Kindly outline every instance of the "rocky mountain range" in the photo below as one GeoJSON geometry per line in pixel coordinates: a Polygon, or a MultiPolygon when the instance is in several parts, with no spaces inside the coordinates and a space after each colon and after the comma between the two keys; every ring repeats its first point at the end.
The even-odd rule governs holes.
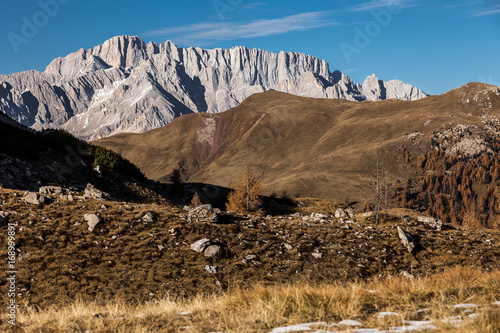
{"type": "Polygon", "coordinates": [[[33,129],[62,128],[83,139],[97,139],[122,132],[143,132],[166,125],[180,115],[199,112],[218,113],[238,105],[250,95],[272,89],[300,96],[322,98],[338,98],[355,101],[372,101],[388,99],[417,100],[427,96],[424,92],[410,85],[397,80],[381,81],[374,75],[370,76],[361,84],[354,84],[350,78],[338,71],[331,72],[327,62],[305,54],[290,52],[273,53],[264,50],[241,47],[207,50],[199,48],[180,48],[170,41],[159,44],[152,42],[146,43],[136,36],[116,36],[91,49],[82,49],[65,57],[53,60],[42,73],[34,70],[6,75],[0,75],[0,110],[18,122],[33,129]]]}

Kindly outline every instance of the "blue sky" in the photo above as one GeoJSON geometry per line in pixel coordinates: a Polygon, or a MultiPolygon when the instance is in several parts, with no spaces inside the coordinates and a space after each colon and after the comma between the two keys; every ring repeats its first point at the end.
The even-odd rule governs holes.
{"type": "Polygon", "coordinates": [[[366,76],[375,73],[383,80],[398,79],[410,83],[431,94],[439,94],[472,81],[478,81],[500,85],[500,0],[447,0],[441,1],[419,0],[318,1],[206,0],[169,1],[37,0],[0,0],[0,73],[4,74],[31,69],[43,71],[52,59],[85,48],[93,47],[116,35],[138,35],[146,41],[162,42],[170,39],[181,47],[228,48],[238,45],[278,52],[282,50],[306,53],[328,61],[332,71],[338,69],[350,76],[356,82],[362,82],[366,76]]]}

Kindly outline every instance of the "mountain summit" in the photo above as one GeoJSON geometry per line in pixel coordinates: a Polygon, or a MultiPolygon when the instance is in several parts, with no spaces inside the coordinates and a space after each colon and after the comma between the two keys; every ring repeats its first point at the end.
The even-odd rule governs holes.
{"type": "Polygon", "coordinates": [[[180,115],[199,112],[218,113],[236,106],[250,95],[272,89],[299,96],[323,98],[337,98],[356,101],[392,99],[417,100],[427,96],[424,92],[410,85],[397,80],[381,81],[374,75],[368,77],[363,84],[354,84],[350,78],[338,71],[330,72],[328,62],[305,54],[290,52],[273,53],[268,51],[243,47],[207,50],[199,48],[180,48],[170,41],[159,44],[152,42],[146,43],[136,36],[119,36],[106,40],[103,44],[87,50],[82,49],[63,58],[57,58],[50,63],[44,72],[29,71],[0,76],[0,110],[22,124],[36,129],[53,128],[64,128],[82,139],[96,139],[123,132],[142,132],[165,125],[180,115]]]}

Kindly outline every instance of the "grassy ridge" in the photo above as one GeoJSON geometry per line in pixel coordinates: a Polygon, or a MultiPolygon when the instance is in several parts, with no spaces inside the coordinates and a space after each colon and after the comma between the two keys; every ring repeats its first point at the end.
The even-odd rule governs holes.
{"type": "Polygon", "coordinates": [[[404,136],[416,132],[425,133],[420,142],[430,142],[433,131],[458,124],[482,125],[480,115],[487,113],[492,116],[500,116],[500,98],[490,85],[470,84],[454,91],[412,102],[393,100],[360,103],[341,100],[304,98],[273,91],[252,95],[238,107],[219,114],[193,114],[178,118],[165,127],[142,134],[121,134],[100,140],[95,143],[115,150],[136,164],[152,179],[165,180],[171,170],[182,160],[190,180],[232,187],[240,172],[247,166],[254,166],[261,172],[265,195],[285,190],[292,196],[327,198],[341,202],[345,197],[365,199],[370,195],[364,186],[372,180],[373,164],[373,153],[378,150],[387,152],[388,168],[391,179],[409,177],[407,170],[400,168],[396,162],[398,151],[401,144],[413,144],[404,136]],[[491,108],[484,109],[485,101],[491,104],[491,108]]]}

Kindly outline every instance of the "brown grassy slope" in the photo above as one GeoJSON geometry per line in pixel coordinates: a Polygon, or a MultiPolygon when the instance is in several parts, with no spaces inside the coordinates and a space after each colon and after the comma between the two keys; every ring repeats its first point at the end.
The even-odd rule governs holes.
{"type": "MultiPolygon", "coordinates": [[[[429,141],[433,131],[458,124],[470,124],[481,125],[480,115],[487,114],[496,116],[500,114],[500,95],[497,87],[474,83],[441,95],[413,102],[394,100],[361,103],[339,100],[304,98],[273,91],[253,95],[237,107],[219,114],[194,114],[181,117],[164,127],[142,134],[121,134],[100,140],[95,143],[112,149],[122,154],[142,169],[148,177],[159,180],[166,180],[168,174],[180,161],[184,161],[190,181],[203,182],[232,187],[241,171],[248,165],[257,167],[263,174],[262,180],[266,194],[285,190],[294,195],[328,198],[340,201],[345,197],[360,199],[367,198],[369,194],[365,187],[356,185],[369,183],[373,167],[373,151],[386,150],[391,160],[395,158],[401,143],[411,143],[402,137],[416,131],[426,133],[421,142],[429,141]]],[[[388,163],[392,178],[406,176],[404,170],[399,169],[395,163],[388,163]]]]}

